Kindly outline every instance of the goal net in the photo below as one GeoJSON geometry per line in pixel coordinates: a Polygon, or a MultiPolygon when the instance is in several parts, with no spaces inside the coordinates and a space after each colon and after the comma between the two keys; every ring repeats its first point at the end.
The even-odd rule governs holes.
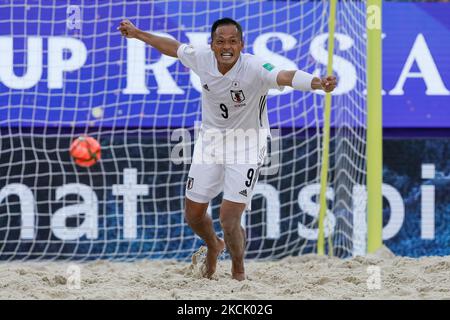
{"type": "MultiPolygon", "coordinates": [[[[0,260],[25,259],[115,259],[164,258],[187,259],[203,244],[185,222],[183,214],[185,189],[193,145],[201,113],[201,87],[197,76],[174,58],[162,55],[142,42],[123,38],[117,30],[120,21],[126,17],[142,30],[155,32],[193,45],[208,45],[211,24],[221,17],[231,17],[241,23],[244,31],[245,51],[262,57],[274,65],[289,69],[301,69],[319,76],[326,73],[329,6],[327,1],[87,1],[81,0],[64,3],[44,0],[26,1],[6,0],[0,4],[0,260]],[[68,153],[72,141],[83,134],[97,139],[101,146],[101,160],[91,167],[79,167],[68,153]]],[[[275,258],[316,252],[319,207],[321,147],[324,97],[321,93],[294,91],[288,88],[281,92],[270,92],[266,102],[272,133],[269,155],[254,192],[250,211],[245,213],[242,221],[247,233],[246,258],[275,258]]],[[[355,203],[354,195],[365,182],[365,3],[361,1],[342,1],[337,4],[334,69],[339,81],[332,103],[330,171],[327,195],[329,208],[325,222],[325,236],[331,239],[334,254],[343,257],[353,255],[355,235],[355,207],[364,215],[364,196],[355,203]]],[[[208,211],[220,236],[219,210],[220,195],[211,201],[208,211]]]]}

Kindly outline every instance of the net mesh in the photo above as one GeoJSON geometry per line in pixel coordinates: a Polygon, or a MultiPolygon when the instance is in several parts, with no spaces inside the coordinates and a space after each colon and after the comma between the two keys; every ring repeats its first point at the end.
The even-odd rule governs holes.
{"type": "MultiPolygon", "coordinates": [[[[212,22],[226,16],[236,19],[244,29],[245,51],[263,57],[275,65],[288,69],[301,69],[317,75],[326,75],[328,3],[324,1],[106,1],[72,1],[70,5],[52,1],[3,1],[0,7],[0,259],[112,259],[165,258],[188,259],[202,243],[185,222],[183,216],[185,184],[190,163],[174,157],[174,150],[183,149],[183,160],[188,160],[195,138],[195,129],[200,119],[201,88],[197,76],[175,59],[161,54],[138,40],[122,38],[116,29],[122,19],[127,18],[141,29],[172,37],[184,43],[207,44],[212,22]],[[102,149],[102,159],[89,168],[77,167],[69,153],[70,143],[82,134],[98,139],[102,149]]],[[[274,258],[315,252],[317,236],[321,138],[324,96],[317,93],[288,90],[270,93],[267,104],[272,133],[270,156],[255,188],[251,210],[242,217],[247,233],[246,258],[274,258]]],[[[331,164],[328,197],[330,206],[325,235],[332,237],[334,255],[345,256],[352,255],[354,232],[352,195],[354,187],[365,184],[365,31],[365,3],[361,1],[341,1],[337,8],[334,68],[340,82],[333,99],[331,164]]],[[[219,208],[221,199],[220,195],[212,201],[208,211],[220,236],[219,208]]]]}

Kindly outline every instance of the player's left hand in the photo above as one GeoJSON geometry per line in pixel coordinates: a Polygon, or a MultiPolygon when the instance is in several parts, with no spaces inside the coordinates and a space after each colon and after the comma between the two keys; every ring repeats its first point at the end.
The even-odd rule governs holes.
{"type": "Polygon", "coordinates": [[[125,19],[121,21],[119,27],[116,29],[120,31],[122,35],[128,38],[134,38],[136,37],[139,30],[135,27],[133,23],[132,23],[127,19],[125,19]]]}
{"type": "Polygon", "coordinates": [[[332,76],[327,76],[322,78],[321,81],[322,89],[326,92],[332,92],[335,88],[337,86],[337,82],[336,77],[331,75],[332,76]]]}

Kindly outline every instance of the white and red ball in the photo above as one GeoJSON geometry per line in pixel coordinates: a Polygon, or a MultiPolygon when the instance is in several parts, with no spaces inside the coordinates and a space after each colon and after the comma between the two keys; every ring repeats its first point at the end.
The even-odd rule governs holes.
{"type": "Polygon", "coordinates": [[[92,137],[86,136],[80,136],[71,143],[70,150],[70,154],[74,159],[76,164],[83,167],[89,167],[93,165],[99,161],[101,157],[101,147],[98,141],[92,137]]]}

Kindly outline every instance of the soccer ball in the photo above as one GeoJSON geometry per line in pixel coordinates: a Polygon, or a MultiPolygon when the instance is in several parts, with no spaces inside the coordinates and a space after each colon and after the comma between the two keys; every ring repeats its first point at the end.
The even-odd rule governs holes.
{"type": "Polygon", "coordinates": [[[91,137],[87,136],[80,136],[71,143],[70,150],[70,154],[74,159],[76,164],[83,167],[89,167],[93,165],[100,160],[101,154],[101,147],[97,140],[91,137]]]}

